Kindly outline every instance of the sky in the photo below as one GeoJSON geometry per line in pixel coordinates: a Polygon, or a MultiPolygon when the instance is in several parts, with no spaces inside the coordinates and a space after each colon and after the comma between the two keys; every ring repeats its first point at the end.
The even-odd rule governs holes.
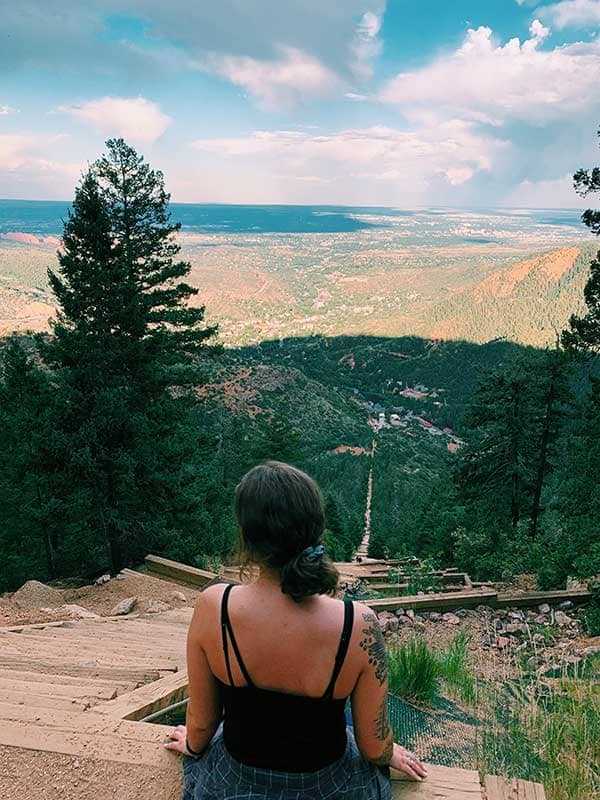
{"type": "Polygon", "coordinates": [[[0,0],[0,198],[68,200],[87,165],[102,153],[105,139],[121,135],[163,171],[173,201],[186,202],[438,206],[577,207],[586,203],[573,192],[571,177],[576,168],[598,164],[597,131],[600,121],[600,0],[309,0],[60,0],[0,0]]]}

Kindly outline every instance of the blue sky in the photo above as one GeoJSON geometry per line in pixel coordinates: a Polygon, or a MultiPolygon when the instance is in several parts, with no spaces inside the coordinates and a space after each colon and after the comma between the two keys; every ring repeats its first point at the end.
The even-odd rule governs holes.
{"type": "Polygon", "coordinates": [[[600,123],[600,0],[561,0],[551,3],[525,0],[210,0],[23,0],[3,7],[0,34],[0,197],[68,199],[85,165],[101,153],[104,139],[121,134],[163,170],[174,200],[192,202],[375,204],[408,207],[424,205],[567,207],[581,204],[570,185],[573,170],[598,162],[596,131],[600,123]]]}

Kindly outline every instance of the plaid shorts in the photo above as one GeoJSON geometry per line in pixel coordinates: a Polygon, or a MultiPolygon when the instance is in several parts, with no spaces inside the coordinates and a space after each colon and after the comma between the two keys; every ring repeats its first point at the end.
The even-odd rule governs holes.
{"type": "Polygon", "coordinates": [[[243,765],[230,756],[224,745],[221,727],[200,759],[183,758],[184,784],[183,800],[392,800],[389,770],[379,768],[366,760],[359,752],[352,728],[347,727],[348,743],[344,756],[336,762],[315,772],[287,773],[243,765]]]}

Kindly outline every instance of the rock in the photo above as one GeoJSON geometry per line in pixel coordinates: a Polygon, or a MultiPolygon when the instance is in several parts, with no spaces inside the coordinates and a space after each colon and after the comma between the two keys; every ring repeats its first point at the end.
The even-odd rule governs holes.
{"type": "Polygon", "coordinates": [[[170,606],[166,603],[162,601],[158,600],[151,600],[147,602],[145,610],[148,613],[161,613],[170,610],[170,606]]]}
{"type": "Polygon", "coordinates": [[[187,601],[185,594],[179,591],[173,591],[170,596],[172,600],[183,602],[187,601]]]}
{"type": "Polygon", "coordinates": [[[507,611],[504,609],[495,609],[492,615],[494,619],[503,619],[507,617],[507,611]]]}
{"type": "Polygon", "coordinates": [[[84,619],[99,618],[99,615],[87,609],[75,604],[65,604],[56,609],[56,612],[61,615],[67,615],[72,619],[84,619]]]}
{"type": "Polygon", "coordinates": [[[566,581],[566,589],[569,590],[586,589],[586,583],[577,579],[570,577],[568,577],[566,581]]]}
{"type": "Polygon", "coordinates": [[[574,605],[572,601],[568,600],[561,602],[558,607],[560,610],[565,611],[572,609],[574,605]]]}
{"type": "Polygon", "coordinates": [[[109,582],[111,579],[110,574],[104,574],[98,578],[94,581],[94,585],[99,586],[109,582]]]}
{"type": "Polygon", "coordinates": [[[533,635],[532,640],[534,644],[540,644],[544,643],[545,640],[543,635],[539,633],[537,633],[533,635]]]}
{"type": "Polygon", "coordinates": [[[521,634],[526,635],[528,632],[528,628],[526,624],[524,623],[513,622],[515,623],[510,623],[506,625],[506,632],[509,634],[521,634]]]}
{"type": "Polygon", "coordinates": [[[389,634],[398,631],[400,623],[398,618],[393,615],[389,617],[379,618],[379,622],[380,628],[383,634],[389,634]]]}
{"type": "Polygon", "coordinates": [[[527,612],[527,619],[536,621],[535,620],[537,619],[538,615],[535,611],[530,610],[528,611],[527,612]]]}
{"type": "Polygon", "coordinates": [[[415,620],[414,625],[415,630],[417,630],[421,632],[425,632],[427,631],[427,627],[425,623],[421,621],[416,621],[415,620]]]}
{"type": "Polygon", "coordinates": [[[406,616],[413,620],[415,619],[415,613],[413,609],[408,609],[406,612],[406,616]]]}
{"type": "Polygon", "coordinates": [[[27,582],[22,586],[12,595],[12,599],[19,608],[26,609],[31,609],[44,607],[55,608],[63,604],[63,596],[61,591],[34,580],[27,582]]]}
{"type": "Polygon", "coordinates": [[[538,615],[534,618],[534,622],[539,625],[548,625],[548,621],[545,615],[541,614],[542,615],[538,615]]]}
{"type": "Polygon", "coordinates": [[[442,620],[442,614],[438,612],[431,612],[429,615],[429,620],[433,622],[438,622],[442,620]]]}
{"type": "Polygon", "coordinates": [[[509,646],[510,642],[509,638],[503,637],[498,637],[495,644],[497,649],[503,650],[504,649],[509,646]]]}
{"type": "Polygon", "coordinates": [[[461,621],[459,617],[455,614],[449,612],[442,614],[442,619],[445,623],[454,625],[458,625],[461,621]]]}
{"type": "Polygon", "coordinates": [[[549,604],[545,603],[538,605],[538,609],[540,613],[541,614],[549,614],[551,610],[549,604]]]}
{"type": "Polygon", "coordinates": [[[415,624],[423,624],[424,622],[424,617],[420,615],[415,615],[413,619],[415,624]]]}
{"type": "Polygon", "coordinates": [[[130,597],[122,600],[111,610],[110,615],[113,616],[127,615],[132,611],[135,606],[137,602],[137,597],[130,597]]]}
{"type": "Polygon", "coordinates": [[[414,625],[413,620],[409,617],[405,615],[404,615],[397,618],[399,625],[414,625]]]}
{"type": "Polygon", "coordinates": [[[587,656],[593,655],[600,654],[600,646],[590,646],[583,649],[582,654],[582,655],[587,656]]]}
{"type": "Polygon", "coordinates": [[[560,627],[565,627],[573,624],[574,620],[567,615],[563,612],[559,610],[555,612],[554,617],[556,624],[560,627]]]}
{"type": "Polygon", "coordinates": [[[459,609],[456,611],[456,615],[460,618],[464,618],[470,615],[470,611],[467,609],[459,609]]]}
{"type": "Polygon", "coordinates": [[[513,620],[514,621],[523,621],[525,617],[522,611],[509,611],[508,614],[509,619],[513,620]]]}

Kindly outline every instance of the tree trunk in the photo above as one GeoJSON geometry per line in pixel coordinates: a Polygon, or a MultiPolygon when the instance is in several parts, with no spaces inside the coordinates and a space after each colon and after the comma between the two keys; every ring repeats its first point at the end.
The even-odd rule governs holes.
{"type": "Polygon", "coordinates": [[[556,397],[556,388],[559,372],[558,366],[554,364],[551,371],[546,398],[546,407],[542,431],[540,446],[540,458],[537,473],[532,507],[530,533],[533,538],[537,535],[540,512],[540,503],[547,463],[547,455],[554,410],[554,405],[556,397]]]}

